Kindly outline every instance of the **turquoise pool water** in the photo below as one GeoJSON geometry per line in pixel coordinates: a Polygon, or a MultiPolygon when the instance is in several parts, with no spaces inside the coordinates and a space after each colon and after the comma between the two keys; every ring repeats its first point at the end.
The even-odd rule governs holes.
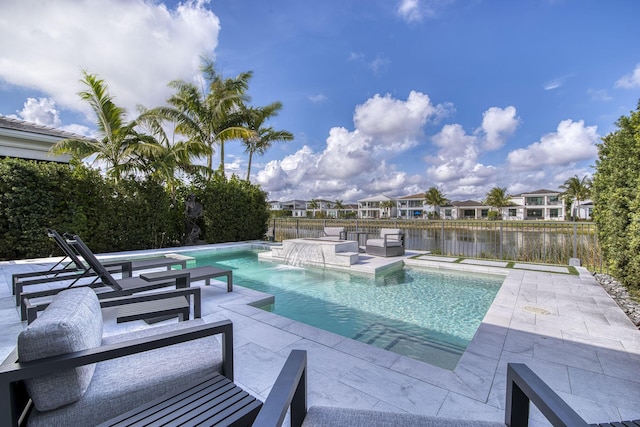
{"type": "Polygon", "coordinates": [[[405,267],[379,274],[375,277],[321,268],[301,268],[259,260],[257,250],[225,250],[221,251],[194,251],[183,254],[195,257],[197,266],[208,265],[232,269],[235,284],[274,295],[276,303],[261,308],[298,321],[447,369],[453,370],[476,331],[505,278],[496,276],[435,271],[405,267]]]}

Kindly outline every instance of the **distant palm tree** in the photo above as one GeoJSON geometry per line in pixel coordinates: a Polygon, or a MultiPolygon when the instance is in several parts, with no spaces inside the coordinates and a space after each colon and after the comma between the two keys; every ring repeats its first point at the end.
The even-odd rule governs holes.
{"type": "Polygon", "coordinates": [[[83,80],[80,80],[89,88],[79,93],[82,100],[88,102],[97,117],[98,139],[80,138],[70,138],[59,141],[51,149],[53,153],[58,154],[67,153],[78,159],[83,159],[95,154],[95,160],[106,162],[107,175],[117,180],[121,175],[124,167],[142,151],[151,151],[157,147],[157,142],[153,137],[140,133],[135,129],[138,125],[138,120],[126,121],[126,110],[116,105],[108,91],[106,83],[93,74],[83,71],[83,80]]]}
{"type": "Polygon", "coordinates": [[[342,200],[336,200],[334,203],[334,207],[337,211],[337,217],[340,218],[340,211],[345,209],[344,205],[342,200]]]}
{"type": "Polygon", "coordinates": [[[391,200],[385,200],[387,201],[383,201],[380,203],[380,207],[386,211],[388,219],[389,218],[391,217],[391,209],[395,207],[397,203],[391,200]]]}
{"type": "Polygon", "coordinates": [[[564,191],[562,195],[566,202],[568,199],[575,200],[575,203],[578,215],[571,213],[571,214],[575,222],[577,216],[579,216],[580,202],[589,198],[591,193],[591,188],[592,180],[587,176],[585,176],[581,179],[576,175],[569,178],[563,184],[558,187],[564,191]]]}
{"type": "Polygon", "coordinates": [[[317,199],[313,199],[309,202],[308,207],[309,208],[313,210],[313,217],[317,216],[316,215],[316,209],[320,208],[319,207],[319,202],[317,199]]]}
{"type": "Polygon", "coordinates": [[[277,115],[282,106],[281,102],[278,101],[263,107],[253,108],[242,107],[241,110],[242,119],[246,128],[253,132],[251,135],[243,138],[243,142],[245,146],[245,150],[249,155],[246,180],[249,181],[253,155],[256,154],[263,155],[272,145],[275,141],[289,141],[293,140],[293,136],[290,132],[282,130],[277,131],[270,127],[263,127],[264,121],[277,115]]]}
{"type": "Polygon", "coordinates": [[[436,187],[430,187],[425,193],[425,198],[424,200],[427,205],[432,206],[434,210],[434,215],[439,216],[439,207],[448,203],[449,201],[444,195],[440,189],[436,187]]]}
{"type": "Polygon", "coordinates": [[[496,209],[497,212],[500,213],[501,209],[511,204],[512,197],[509,194],[508,196],[506,187],[493,187],[487,194],[483,204],[490,206],[496,209]]]}

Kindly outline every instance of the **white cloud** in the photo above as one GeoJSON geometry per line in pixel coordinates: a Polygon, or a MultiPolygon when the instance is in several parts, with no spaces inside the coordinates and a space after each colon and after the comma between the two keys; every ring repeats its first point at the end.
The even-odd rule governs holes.
{"type": "Polygon", "coordinates": [[[398,15],[408,22],[420,21],[424,18],[421,10],[420,5],[418,0],[401,0],[398,5],[397,10],[398,15]]]}
{"type": "Polygon", "coordinates": [[[390,62],[389,60],[381,56],[382,55],[377,55],[375,59],[369,63],[369,66],[372,71],[374,75],[377,75],[386,69],[390,62]]]}
{"type": "Polygon", "coordinates": [[[640,87],[640,64],[637,64],[635,68],[631,73],[624,76],[615,82],[615,87],[630,89],[640,87]]]}
{"type": "Polygon", "coordinates": [[[256,174],[256,181],[275,198],[286,198],[294,188],[297,194],[308,194],[317,197],[335,198],[352,201],[355,195],[364,196],[372,194],[395,192],[402,194],[404,185],[416,185],[416,178],[409,176],[403,171],[397,171],[395,165],[389,162],[394,157],[415,146],[423,135],[423,128],[429,122],[437,119],[449,111],[449,105],[433,105],[427,95],[414,91],[404,100],[377,94],[355,108],[353,121],[356,128],[352,131],[338,126],[330,130],[325,146],[321,152],[314,152],[308,145],[279,161],[272,161],[256,174]]]}
{"type": "Polygon", "coordinates": [[[165,84],[174,79],[190,79],[198,73],[199,57],[204,54],[210,56],[216,46],[220,27],[218,18],[204,7],[204,0],[187,0],[171,11],[163,4],[149,0],[120,1],[116,0],[92,1],[59,0],[54,2],[40,2],[36,8],[31,2],[3,2],[3,10],[0,19],[0,78],[10,84],[42,91],[55,100],[59,107],[85,111],[89,111],[76,94],[83,89],[79,82],[82,70],[97,74],[106,81],[117,103],[133,114],[137,103],[150,107],[163,104],[170,92],[165,84]]]}
{"type": "Polygon", "coordinates": [[[520,119],[516,115],[516,110],[514,106],[509,106],[504,109],[497,107],[492,107],[483,113],[483,120],[480,132],[485,134],[486,137],[483,145],[486,150],[495,150],[500,148],[506,143],[506,138],[512,135],[515,131],[520,123],[520,119]]]}
{"type": "Polygon", "coordinates": [[[411,91],[406,101],[394,98],[389,94],[382,96],[377,94],[360,105],[356,106],[353,118],[356,129],[366,135],[371,137],[378,148],[390,150],[403,150],[415,145],[417,138],[422,136],[424,126],[431,121],[436,121],[448,113],[448,106],[443,104],[433,105],[427,95],[416,91],[411,91]]]}
{"type": "Polygon", "coordinates": [[[327,99],[326,95],[319,93],[320,94],[312,95],[308,96],[308,99],[313,103],[320,103],[326,101],[327,99]]]}
{"type": "Polygon", "coordinates": [[[533,170],[552,165],[569,165],[575,162],[596,158],[597,152],[596,144],[599,139],[596,126],[585,126],[583,121],[574,122],[568,119],[560,122],[555,132],[545,135],[538,141],[525,148],[517,149],[508,153],[507,162],[512,170],[533,170]]]}
{"type": "Polygon", "coordinates": [[[61,122],[57,108],[54,100],[50,98],[28,98],[24,104],[23,109],[17,112],[20,118],[23,120],[44,126],[55,127],[60,127],[61,122]]]}

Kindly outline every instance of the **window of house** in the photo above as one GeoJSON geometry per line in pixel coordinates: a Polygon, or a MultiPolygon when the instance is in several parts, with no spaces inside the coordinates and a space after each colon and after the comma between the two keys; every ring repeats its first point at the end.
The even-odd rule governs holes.
{"type": "Polygon", "coordinates": [[[452,210],[450,209],[445,209],[445,216],[447,217],[451,217],[452,215],[452,210]]]}
{"type": "Polygon", "coordinates": [[[537,206],[544,205],[543,197],[526,197],[526,205],[530,205],[537,206]]]}
{"type": "Polygon", "coordinates": [[[543,210],[541,209],[528,209],[527,212],[527,219],[541,219],[543,216],[543,210]]]}
{"type": "Polygon", "coordinates": [[[559,209],[555,208],[557,209],[550,209],[550,217],[553,218],[558,218],[559,216],[559,209]]]}
{"type": "Polygon", "coordinates": [[[481,212],[481,217],[483,217],[483,218],[488,216],[488,214],[489,210],[487,209],[482,209],[481,212]]]}
{"type": "Polygon", "coordinates": [[[471,209],[466,209],[464,210],[463,211],[463,217],[466,218],[475,218],[475,210],[471,209]]]}
{"type": "Polygon", "coordinates": [[[551,204],[558,204],[559,200],[559,198],[556,194],[555,196],[549,196],[548,199],[548,203],[551,204]]]}
{"type": "Polygon", "coordinates": [[[517,216],[517,209],[513,208],[508,210],[508,213],[510,217],[513,217],[517,216]]]}

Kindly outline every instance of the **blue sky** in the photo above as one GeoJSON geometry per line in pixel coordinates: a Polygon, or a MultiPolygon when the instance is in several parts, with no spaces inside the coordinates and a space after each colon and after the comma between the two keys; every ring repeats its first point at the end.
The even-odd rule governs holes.
{"type": "MultiPolygon", "coordinates": [[[[260,184],[273,200],[321,198],[349,202],[381,193],[393,197],[419,193],[437,185],[450,200],[482,199],[493,186],[506,187],[511,194],[543,188],[555,189],[570,176],[592,174],[600,138],[614,130],[617,118],[635,109],[640,95],[639,1],[633,0],[600,1],[566,0],[499,1],[351,0],[189,1],[113,0],[37,2],[0,0],[0,114],[90,135],[94,130],[93,119],[77,95],[82,68],[99,75],[108,82],[111,94],[134,115],[137,103],[150,107],[163,104],[170,93],[166,83],[174,79],[195,80],[200,55],[213,56],[220,72],[230,77],[251,69],[254,73],[249,92],[255,107],[279,100],[285,107],[270,125],[294,133],[295,141],[275,144],[264,156],[253,159],[251,181],[260,184]]],[[[238,142],[225,145],[227,172],[246,176],[247,158],[238,142]]]]}

